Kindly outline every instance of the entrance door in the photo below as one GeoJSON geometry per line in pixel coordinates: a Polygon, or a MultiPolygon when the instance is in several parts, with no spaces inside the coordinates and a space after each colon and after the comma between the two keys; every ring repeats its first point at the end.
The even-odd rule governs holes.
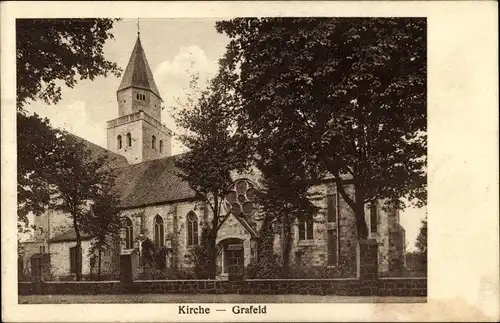
{"type": "Polygon", "coordinates": [[[243,248],[242,244],[231,245],[227,245],[225,253],[225,270],[229,275],[228,279],[238,279],[243,274],[244,262],[244,257],[243,248]]]}

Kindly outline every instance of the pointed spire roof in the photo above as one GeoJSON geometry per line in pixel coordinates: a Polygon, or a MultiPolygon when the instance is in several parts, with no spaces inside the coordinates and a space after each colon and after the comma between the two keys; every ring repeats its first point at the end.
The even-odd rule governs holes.
{"type": "Polygon", "coordinates": [[[134,47],[120,85],[118,91],[131,87],[134,87],[152,91],[155,94],[161,99],[160,95],[154,80],[153,75],[150,68],[138,34],[138,36],[134,47]]]}

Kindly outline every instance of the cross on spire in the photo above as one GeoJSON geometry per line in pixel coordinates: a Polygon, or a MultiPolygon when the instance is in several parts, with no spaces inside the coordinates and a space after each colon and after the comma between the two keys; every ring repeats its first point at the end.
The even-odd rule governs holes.
{"type": "Polygon", "coordinates": [[[141,18],[137,18],[137,34],[140,35],[140,20],[139,19],[141,18]]]}

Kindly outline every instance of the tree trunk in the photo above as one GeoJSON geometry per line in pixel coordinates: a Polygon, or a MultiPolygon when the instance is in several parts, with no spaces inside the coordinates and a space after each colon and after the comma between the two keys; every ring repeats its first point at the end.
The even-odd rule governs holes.
{"type": "Polygon", "coordinates": [[[82,274],[81,271],[82,266],[81,262],[82,258],[80,255],[82,255],[81,246],[81,235],[78,226],[76,218],[76,216],[74,213],[73,218],[73,224],[76,236],[76,256],[75,260],[76,270],[76,280],[80,282],[82,274]]]}
{"type": "Polygon", "coordinates": [[[272,221],[267,215],[266,217],[264,217],[262,225],[259,231],[260,238],[257,242],[257,262],[266,261],[270,261],[273,259],[266,259],[266,257],[272,256],[273,252],[273,242],[272,221]]]}
{"type": "Polygon", "coordinates": [[[216,275],[217,248],[216,244],[216,240],[218,228],[218,215],[214,215],[214,217],[212,221],[212,227],[210,230],[210,232],[208,240],[208,255],[209,257],[207,267],[209,274],[209,278],[214,279],[215,279],[216,275]]]}
{"type": "Polygon", "coordinates": [[[292,243],[292,229],[291,225],[290,220],[286,215],[283,222],[283,277],[286,278],[288,277],[289,273],[290,255],[292,243]]]}
{"type": "Polygon", "coordinates": [[[364,191],[361,185],[355,185],[355,206],[354,210],[356,221],[357,232],[358,236],[358,240],[365,239],[368,237],[368,231],[366,222],[365,218],[364,197],[365,199],[364,191]]]}
{"type": "Polygon", "coordinates": [[[102,256],[101,258],[102,252],[99,248],[98,255],[98,279],[100,282],[101,278],[101,264],[102,256]]]}
{"type": "MultiPolygon", "coordinates": [[[[208,240],[208,251],[209,257],[207,266],[208,268],[209,274],[209,278],[211,279],[215,279],[216,275],[216,260],[217,256],[216,243],[216,238],[211,234],[208,240]]],[[[216,235],[216,230],[215,233],[216,235]]]]}

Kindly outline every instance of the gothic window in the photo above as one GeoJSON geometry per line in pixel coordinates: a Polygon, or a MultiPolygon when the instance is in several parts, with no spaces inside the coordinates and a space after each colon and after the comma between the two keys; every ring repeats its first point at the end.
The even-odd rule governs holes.
{"type": "Polygon", "coordinates": [[[43,245],[39,246],[39,253],[45,253],[45,247],[46,246],[43,245]]]}
{"type": "Polygon", "coordinates": [[[117,149],[122,149],[122,139],[121,135],[118,135],[117,138],[117,149]]]}
{"type": "Polygon", "coordinates": [[[131,147],[132,143],[132,140],[130,132],[129,134],[128,132],[126,136],[127,138],[127,143],[128,147],[131,147]]]}
{"type": "Polygon", "coordinates": [[[152,149],[156,149],[156,138],[153,134],[152,139],[152,149]]]}
{"type": "Polygon", "coordinates": [[[314,221],[312,216],[307,217],[303,216],[299,216],[298,219],[298,224],[299,240],[312,240],[313,238],[313,221],[314,221]]]}
{"type": "Polygon", "coordinates": [[[131,219],[127,217],[125,221],[125,247],[126,249],[130,249],[133,248],[133,224],[131,219]]]}
{"type": "Polygon", "coordinates": [[[155,216],[154,225],[154,241],[156,246],[159,247],[163,247],[164,245],[164,226],[163,219],[161,216],[157,215],[155,216]]]}
{"type": "Polygon", "coordinates": [[[377,202],[376,201],[372,201],[370,207],[370,230],[372,233],[376,233],[377,232],[378,216],[377,202]]]}
{"type": "Polygon", "coordinates": [[[160,153],[163,153],[163,142],[161,139],[159,142],[159,149],[160,153]]]}
{"type": "Polygon", "coordinates": [[[187,245],[190,246],[197,245],[198,243],[198,220],[196,215],[194,212],[190,212],[187,216],[187,245]]]}
{"type": "Polygon", "coordinates": [[[235,183],[229,191],[225,199],[228,207],[234,215],[248,217],[252,215],[255,209],[255,205],[257,197],[258,192],[253,183],[247,180],[243,179],[235,182],[235,183]]]}

